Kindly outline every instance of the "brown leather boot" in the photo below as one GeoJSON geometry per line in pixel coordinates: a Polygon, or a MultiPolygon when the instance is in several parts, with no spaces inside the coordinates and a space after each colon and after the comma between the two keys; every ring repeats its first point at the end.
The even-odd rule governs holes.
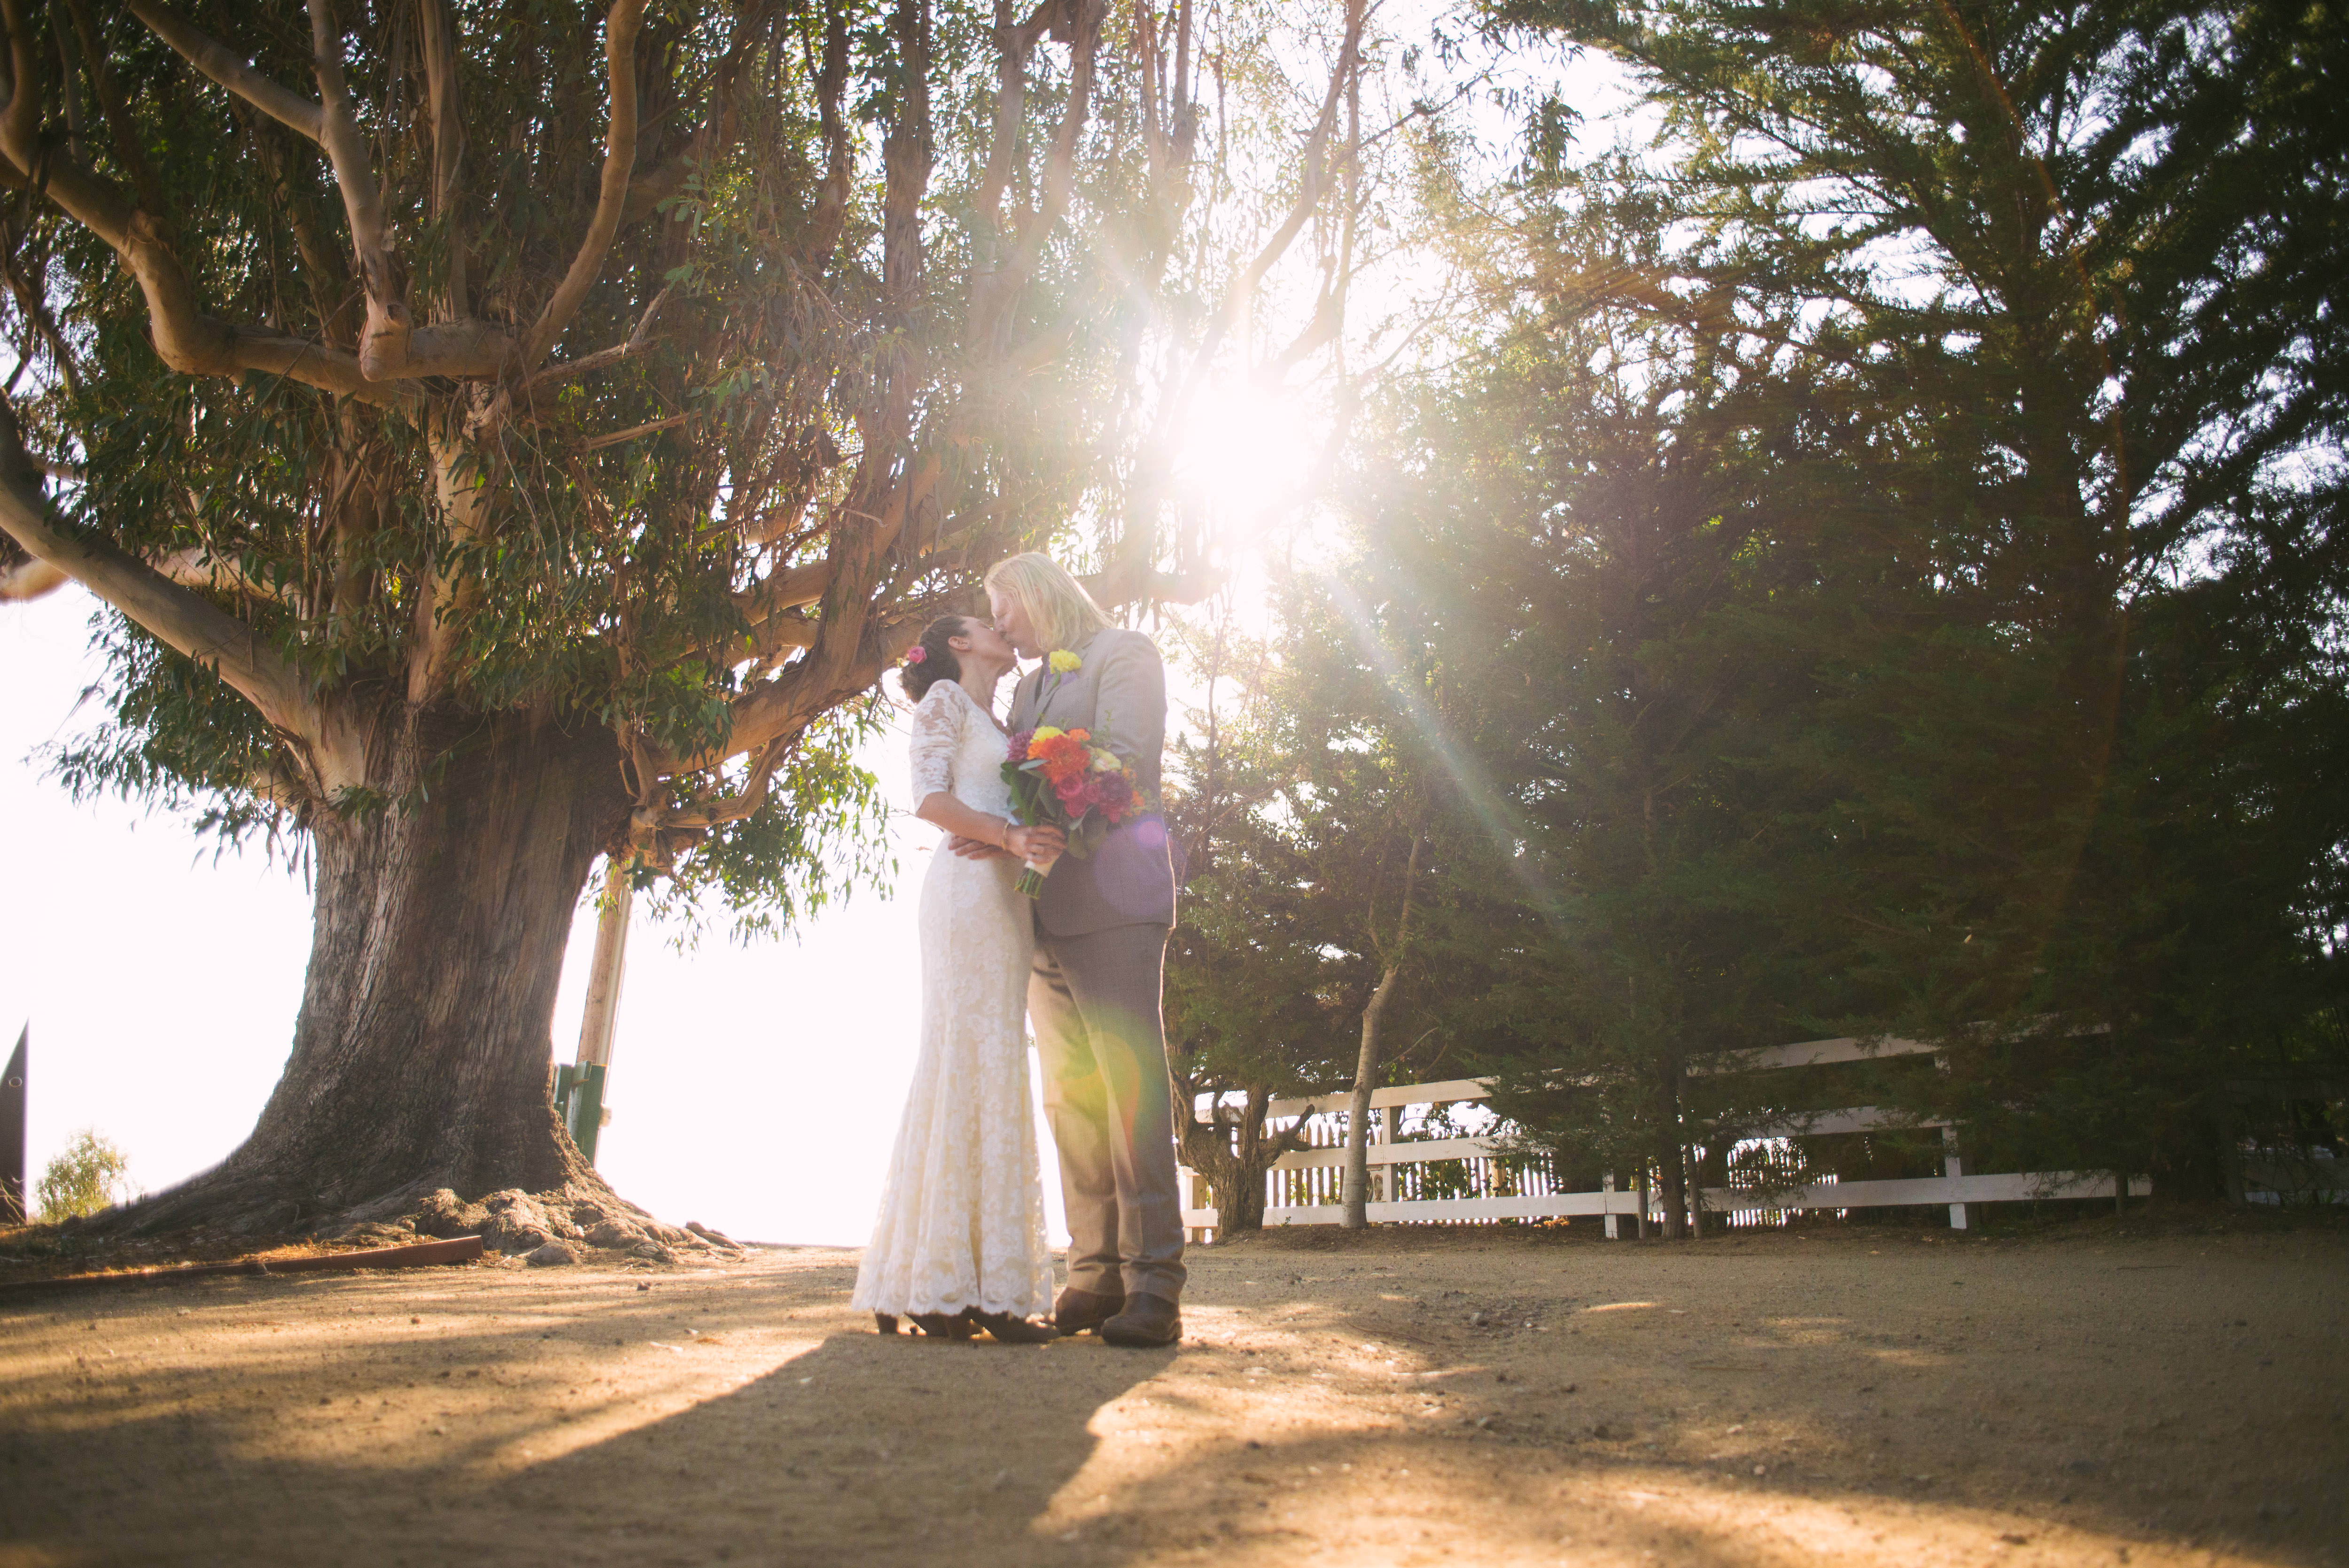
{"type": "Polygon", "coordinates": [[[1101,1325],[1100,1335],[1104,1343],[1123,1347],[1162,1347],[1175,1344],[1182,1336],[1182,1322],[1176,1302],[1148,1293],[1136,1293],[1127,1298],[1123,1311],[1101,1325]]]}
{"type": "Polygon", "coordinates": [[[1089,1292],[1072,1286],[1062,1291],[1055,1304],[1054,1323],[1063,1336],[1075,1336],[1098,1327],[1123,1309],[1126,1301],[1123,1294],[1108,1295],[1089,1292]]]}

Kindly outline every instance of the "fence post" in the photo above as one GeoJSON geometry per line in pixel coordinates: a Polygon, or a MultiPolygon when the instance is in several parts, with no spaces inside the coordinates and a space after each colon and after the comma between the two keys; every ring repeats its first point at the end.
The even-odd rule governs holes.
{"type": "MultiPolygon", "coordinates": [[[[1964,1175],[1964,1161],[1960,1151],[1956,1129],[1945,1124],[1941,1130],[1944,1150],[1944,1175],[1952,1179],[1964,1175]]],[[[1969,1205],[1957,1202],[1949,1205],[1950,1224],[1954,1231],[1969,1229],[1969,1205]]],[[[1944,1051],[1934,1053],[1935,1072],[1945,1078],[1951,1072],[1949,1054],[1944,1051]]]]}
{"type": "MultiPolygon", "coordinates": [[[[1965,1174],[1965,1161],[1961,1152],[1957,1130],[1953,1127],[1945,1125],[1941,1130],[1944,1155],[1944,1174],[1953,1180],[1965,1174]]],[[[1961,1202],[1949,1204],[1950,1225],[1954,1231],[1970,1229],[1970,1205],[1961,1202]]]]}
{"type": "MultiPolygon", "coordinates": [[[[1607,1240],[1615,1241],[1619,1239],[1618,1215],[1613,1212],[1610,1200],[1603,1222],[1604,1233],[1607,1240]]],[[[1610,1170],[1603,1174],[1602,1191],[1611,1194],[1617,1191],[1617,1180],[1615,1172],[1610,1170]]]]}

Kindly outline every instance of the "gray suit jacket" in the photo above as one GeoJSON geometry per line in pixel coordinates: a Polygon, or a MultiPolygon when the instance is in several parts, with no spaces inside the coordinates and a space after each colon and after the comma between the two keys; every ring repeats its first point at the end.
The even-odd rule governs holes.
{"type": "MultiPolygon", "coordinates": [[[[1084,729],[1133,767],[1143,797],[1154,802],[1158,796],[1167,715],[1164,667],[1154,643],[1142,633],[1109,627],[1075,649],[1081,667],[1062,676],[1050,672],[1048,662],[1021,679],[1013,696],[1009,723],[1015,732],[1041,725],[1084,729]]],[[[1065,854],[1053,865],[1036,911],[1043,930],[1056,936],[1081,935],[1123,924],[1174,923],[1176,872],[1164,819],[1155,810],[1133,817],[1113,829],[1089,859],[1065,854]]]]}

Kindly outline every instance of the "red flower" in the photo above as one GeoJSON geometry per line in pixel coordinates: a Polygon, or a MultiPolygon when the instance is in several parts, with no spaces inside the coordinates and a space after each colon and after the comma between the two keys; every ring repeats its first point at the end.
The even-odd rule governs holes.
{"type": "Polygon", "coordinates": [[[1093,781],[1093,803],[1111,824],[1119,824],[1133,809],[1135,798],[1132,780],[1125,772],[1094,773],[1091,777],[1093,781]]]}

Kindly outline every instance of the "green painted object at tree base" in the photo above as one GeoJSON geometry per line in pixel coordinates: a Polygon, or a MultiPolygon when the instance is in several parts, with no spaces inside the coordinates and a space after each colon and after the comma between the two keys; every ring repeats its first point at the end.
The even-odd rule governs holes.
{"type": "Polygon", "coordinates": [[[555,1068],[554,1099],[575,1146],[591,1165],[595,1161],[597,1138],[604,1117],[603,1102],[606,1067],[602,1064],[558,1064],[555,1068]]]}

